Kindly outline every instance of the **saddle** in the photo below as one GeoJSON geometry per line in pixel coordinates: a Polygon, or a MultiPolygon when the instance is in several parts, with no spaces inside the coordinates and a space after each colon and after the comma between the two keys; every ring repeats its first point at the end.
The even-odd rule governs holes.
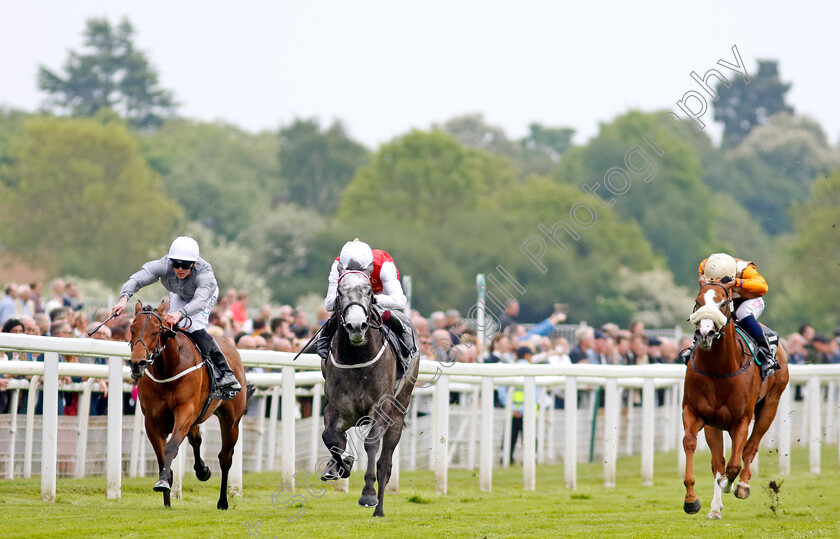
{"type": "Polygon", "coordinates": [[[381,324],[380,328],[384,337],[393,351],[398,360],[397,365],[396,381],[398,382],[403,377],[409,366],[409,359],[410,351],[408,347],[396,333],[385,324],[381,324]]]}
{"type": "MultiPolygon", "coordinates": [[[[746,347],[750,355],[755,356],[757,353],[757,344],[753,338],[744,330],[740,326],[736,321],[737,334],[738,334],[742,342],[746,347]]],[[[770,347],[772,358],[775,358],[778,348],[779,336],[775,331],[765,326],[762,326],[764,335],[770,347]]]]}

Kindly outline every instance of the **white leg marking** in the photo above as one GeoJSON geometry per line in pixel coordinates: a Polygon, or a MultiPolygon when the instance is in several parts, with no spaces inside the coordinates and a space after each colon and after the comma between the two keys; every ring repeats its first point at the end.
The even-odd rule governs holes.
{"type": "Polygon", "coordinates": [[[726,480],[726,478],[717,472],[714,483],[714,493],[709,512],[706,518],[713,519],[721,519],[722,515],[721,512],[723,508],[722,497],[722,490],[719,483],[721,479],[726,480]]]}

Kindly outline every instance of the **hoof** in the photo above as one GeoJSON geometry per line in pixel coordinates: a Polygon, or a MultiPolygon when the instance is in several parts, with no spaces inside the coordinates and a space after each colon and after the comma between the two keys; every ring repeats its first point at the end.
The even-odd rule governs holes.
{"type": "Polygon", "coordinates": [[[701,508],[701,503],[699,499],[698,499],[693,502],[684,502],[684,511],[688,514],[696,514],[701,508]]]}
{"type": "Polygon", "coordinates": [[[722,519],[722,516],[720,512],[710,511],[711,512],[707,515],[707,519],[722,519]]]}
{"type": "Polygon", "coordinates": [[[373,495],[362,495],[358,501],[359,505],[365,507],[374,507],[378,506],[378,498],[373,495]]]}
{"type": "Polygon", "coordinates": [[[205,465],[203,469],[197,468],[196,467],[195,471],[196,476],[199,481],[205,481],[209,480],[212,474],[211,469],[205,465]]]}
{"type": "Polygon", "coordinates": [[[228,505],[227,501],[221,502],[223,501],[219,501],[217,504],[217,509],[222,510],[226,510],[228,509],[228,505]]]}
{"type": "Polygon", "coordinates": [[[158,480],[160,481],[157,481],[153,488],[154,491],[159,492],[170,492],[171,488],[169,483],[165,481],[162,480],[158,480]]]}
{"type": "Polygon", "coordinates": [[[732,489],[732,484],[726,476],[721,476],[718,480],[718,484],[721,489],[723,493],[731,493],[732,489]]]}
{"type": "Polygon", "coordinates": [[[745,499],[749,498],[750,494],[750,488],[748,484],[741,482],[736,488],[734,493],[737,498],[741,499],[745,499]]]}

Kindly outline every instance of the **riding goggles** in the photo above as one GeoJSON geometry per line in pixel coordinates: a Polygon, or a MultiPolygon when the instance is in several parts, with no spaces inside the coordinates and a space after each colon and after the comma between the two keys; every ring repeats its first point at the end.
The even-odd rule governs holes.
{"type": "Polygon", "coordinates": [[[174,269],[190,269],[194,266],[195,262],[193,261],[182,260],[176,259],[172,259],[171,261],[174,269]]]}

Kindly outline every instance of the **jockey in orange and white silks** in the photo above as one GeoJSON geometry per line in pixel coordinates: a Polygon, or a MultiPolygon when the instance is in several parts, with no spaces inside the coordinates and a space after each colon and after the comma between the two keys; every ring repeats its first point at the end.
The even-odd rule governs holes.
{"type": "MultiPolygon", "coordinates": [[[[336,260],[332,264],[328,282],[328,289],[324,302],[325,310],[335,311],[339,276],[339,269],[364,271],[371,268],[370,281],[375,297],[374,307],[381,314],[383,322],[398,335],[404,346],[399,353],[404,364],[416,351],[415,337],[410,323],[403,312],[408,302],[400,282],[400,276],[392,257],[385,251],[373,249],[366,243],[356,239],[345,244],[336,260]]],[[[337,326],[336,316],[332,316],[325,324],[317,343],[317,353],[324,359],[328,357],[331,340],[337,326]]]]}
{"type": "Polygon", "coordinates": [[[754,263],[746,260],[735,258],[725,253],[715,253],[702,261],[698,269],[700,286],[711,280],[719,280],[723,282],[734,280],[736,284],[732,290],[735,307],[734,315],[740,326],[749,333],[758,345],[764,357],[761,361],[763,377],[771,370],[780,368],[778,363],[772,355],[762,328],[757,320],[765,308],[764,296],[769,289],[765,279],[758,271],[754,263]]]}

